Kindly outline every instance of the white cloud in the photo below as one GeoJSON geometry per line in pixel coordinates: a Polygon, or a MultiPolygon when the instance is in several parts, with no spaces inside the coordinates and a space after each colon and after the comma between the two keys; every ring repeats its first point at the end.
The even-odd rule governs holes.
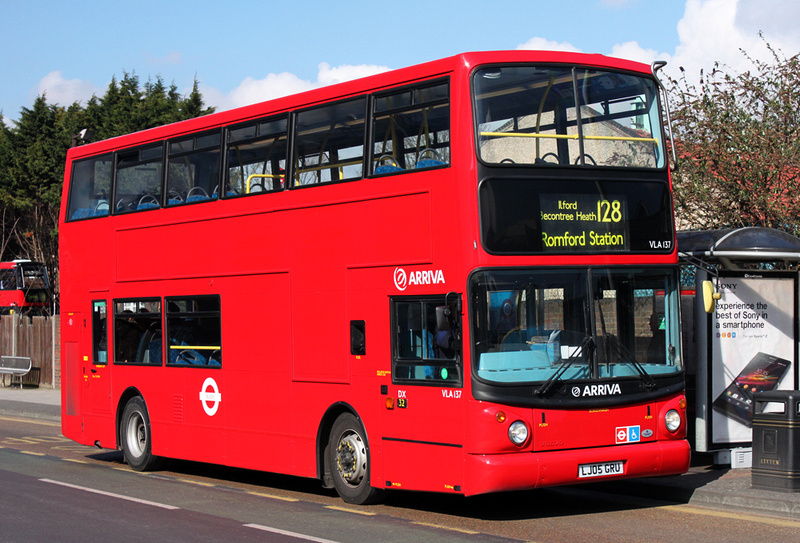
{"type": "Polygon", "coordinates": [[[534,37],[517,47],[518,50],[544,50],[555,51],[576,52],[580,52],[580,49],[567,42],[557,42],[538,37],[534,37]]]}
{"type": "MultiPolygon", "coordinates": [[[[790,58],[800,51],[800,34],[796,30],[796,22],[800,17],[800,2],[788,2],[784,0],[685,0],[685,12],[677,25],[678,44],[673,52],[659,51],[633,41],[616,44],[608,53],[612,56],[649,63],[655,60],[666,60],[668,64],[664,71],[675,79],[681,76],[680,67],[684,68],[687,79],[692,83],[699,81],[700,71],[710,72],[717,61],[726,71],[741,72],[752,68],[752,64],[742,52],[746,52],[750,57],[768,62],[773,59],[763,40],[790,58]],[[759,37],[759,32],[763,32],[764,40],[759,37]]],[[[544,38],[536,37],[517,47],[520,49],[534,49],[572,51],[580,51],[570,44],[551,41],[544,38]]],[[[614,0],[606,0],[603,5],[624,11],[627,2],[614,0]]]]}
{"type": "Polygon", "coordinates": [[[690,80],[698,79],[701,68],[707,73],[718,62],[736,72],[748,70],[753,66],[741,51],[746,52],[750,57],[765,61],[772,61],[771,54],[757,32],[762,31],[767,42],[791,56],[797,53],[800,46],[800,39],[793,33],[786,33],[786,15],[800,15],[797,4],[793,8],[791,2],[777,2],[773,0],[687,0],[684,16],[678,24],[679,45],[676,49],[673,61],[678,66],[683,66],[690,80]],[[788,11],[783,4],[788,5],[788,11]]]}
{"type": "Polygon", "coordinates": [[[655,60],[660,60],[670,55],[657,52],[656,50],[643,48],[636,41],[632,41],[614,45],[610,54],[611,56],[650,64],[655,60]]]}
{"type": "Polygon", "coordinates": [[[80,102],[84,104],[95,94],[101,94],[102,90],[89,81],[74,79],[65,79],[60,71],[52,71],[39,81],[37,92],[38,95],[45,94],[48,103],[61,105],[66,107],[75,102],[80,102]]]}
{"type": "Polygon", "coordinates": [[[333,84],[351,80],[387,71],[390,69],[386,66],[368,65],[343,65],[331,68],[328,64],[324,62],[318,65],[318,70],[317,86],[321,86],[333,84]]]}
{"type": "Polygon", "coordinates": [[[261,79],[247,77],[237,87],[227,94],[223,93],[216,89],[205,87],[201,89],[206,103],[215,107],[220,111],[256,103],[324,86],[330,85],[390,70],[387,66],[367,65],[343,65],[332,67],[326,63],[321,63],[318,67],[317,80],[311,81],[302,79],[294,74],[286,72],[278,74],[272,73],[261,79]]]}

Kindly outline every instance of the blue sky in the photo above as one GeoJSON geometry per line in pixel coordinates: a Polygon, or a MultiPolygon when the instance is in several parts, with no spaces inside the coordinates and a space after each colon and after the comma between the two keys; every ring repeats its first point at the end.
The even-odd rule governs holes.
{"type": "Polygon", "coordinates": [[[398,68],[466,51],[528,48],[577,50],[650,62],[658,58],[668,60],[668,71],[684,65],[691,75],[720,61],[736,69],[747,69],[739,47],[760,58],[767,56],[757,31],[790,57],[800,51],[800,37],[793,27],[800,18],[800,2],[789,0],[419,0],[394,1],[228,0],[224,1],[114,0],[65,2],[61,0],[0,0],[0,27],[6,46],[0,52],[0,111],[8,122],[18,118],[21,107],[30,107],[37,96],[45,92],[48,102],[65,105],[103,95],[112,77],[134,72],[142,81],[159,76],[186,94],[196,77],[207,103],[222,110],[388,69],[398,68]]]}

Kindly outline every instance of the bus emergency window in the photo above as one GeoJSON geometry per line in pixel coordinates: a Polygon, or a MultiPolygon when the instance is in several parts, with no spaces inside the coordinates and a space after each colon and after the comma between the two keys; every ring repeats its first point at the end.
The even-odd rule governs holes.
{"type": "Polygon", "coordinates": [[[447,81],[422,87],[408,88],[388,94],[375,96],[373,112],[373,152],[372,173],[377,175],[447,165],[449,161],[450,126],[449,93],[447,81]]]}
{"type": "Polygon", "coordinates": [[[92,326],[93,348],[93,363],[96,365],[104,365],[108,363],[108,341],[107,318],[107,302],[104,300],[92,301],[92,326]]]}
{"type": "Polygon", "coordinates": [[[284,184],[287,149],[287,118],[269,119],[230,129],[227,134],[228,148],[227,153],[226,196],[252,195],[283,190],[284,184]]]}
{"type": "Polygon", "coordinates": [[[363,168],[365,132],[366,98],[362,97],[357,99],[299,112],[296,118],[296,129],[294,153],[294,174],[293,186],[302,186],[358,179],[363,176],[363,168]]]}
{"type": "Polygon", "coordinates": [[[113,156],[110,154],[79,161],[74,163],[71,176],[67,216],[67,221],[108,215],[110,210],[109,201],[111,194],[111,186],[113,166],[113,156]]]}
{"type": "Polygon", "coordinates": [[[444,383],[461,384],[461,363],[455,322],[444,323],[441,317],[446,306],[444,296],[420,298],[396,298],[392,299],[393,361],[392,374],[394,382],[411,381],[428,382],[438,384],[444,383]],[[437,320],[437,307],[440,316],[437,320]]]}
{"type": "Polygon", "coordinates": [[[222,362],[221,347],[221,317],[219,296],[196,296],[192,297],[166,297],[167,317],[167,344],[169,365],[188,366],[220,367],[222,362]]]}
{"type": "Polygon", "coordinates": [[[141,299],[137,300],[114,300],[114,364],[139,364],[162,365],[162,335],[161,302],[157,299],[141,299]]]}
{"type": "Polygon", "coordinates": [[[117,156],[115,191],[115,213],[125,213],[133,211],[157,208],[161,206],[163,160],[163,147],[160,143],[156,145],[138,149],[121,151],[117,156]]]}
{"type": "Polygon", "coordinates": [[[211,133],[207,133],[169,142],[169,154],[167,188],[167,205],[178,205],[186,203],[209,201],[218,197],[218,192],[220,169],[220,154],[221,136],[219,130],[211,133]]]}

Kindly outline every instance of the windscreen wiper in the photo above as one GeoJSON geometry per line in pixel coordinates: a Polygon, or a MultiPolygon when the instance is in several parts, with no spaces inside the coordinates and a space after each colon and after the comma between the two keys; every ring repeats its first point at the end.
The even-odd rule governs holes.
{"type": "Polygon", "coordinates": [[[560,368],[546,381],[543,384],[539,389],[535,390],[535,394],[538,396],[543,396],[551,389],[553,385],[566,371],[579,356],[581,354],[586,350],[594,347],[595,344],[592,336],[586,336],[583,340],[580,345],[560,368]]]}

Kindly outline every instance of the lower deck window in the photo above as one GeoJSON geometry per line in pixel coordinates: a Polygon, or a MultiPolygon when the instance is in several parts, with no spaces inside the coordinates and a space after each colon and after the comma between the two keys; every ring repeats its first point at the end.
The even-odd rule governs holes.
{"type": "Polygon", "coordinates": [[[114,305],[114,363],[121,363],[161,365],[162,359],[161,301],[157,299],[139,299],[137,300],[115,300],[114,305]]]}
{"type": "Polygon", "coordinates": [[[167,317],[167,336],[168,364],[183,366],[203,366],[220,367],[222,363],[220,296],[193,296],[191,297],[166,297],[167,317]]]}
{"type": "Polygon", "coordinates": [[[432,384],[451,383],[455,386],[461,382],[461,367],[457,326],[453,319],[446,317],[445,296],[420,298],[396,298],[392,300],[393,338],[393,363],[392,374],[394,382],[411,381],[428,381],[432,384]]]}

